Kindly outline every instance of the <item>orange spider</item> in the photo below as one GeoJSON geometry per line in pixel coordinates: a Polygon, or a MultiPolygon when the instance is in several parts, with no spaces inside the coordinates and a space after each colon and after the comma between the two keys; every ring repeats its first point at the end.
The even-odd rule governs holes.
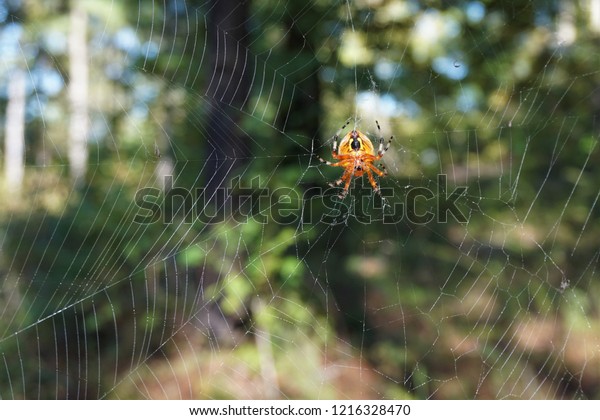
{"type": "Polygon", "coordinates": [[[329,185],[333,187],[344,183],[344,188],[338,197],[343,198],[347,195],[352,177],[360,177],[366,173],[373,190],[381,196],[380,190],[371,172],[375,172],[380,177],[387,176],[387,171],[382,163],[381,170],[372,163],[380,160],[388,149],[394,137],[392,136],[384,147],[384,139],[380,133],[380,127],[378,121],[376,122],[379,133],[379,147],[376,153],[373,145],[371,141],[365,134],[358,130],[354,129],[347,133],[342,139],[338,147],[339,134],[346,128],[350,121],[349,119],[334,136],[332,155],[338,162],[333,163],[318,157],[321,162],[331,166],[340,166],[345,168],[341,178],[329,185]]]}

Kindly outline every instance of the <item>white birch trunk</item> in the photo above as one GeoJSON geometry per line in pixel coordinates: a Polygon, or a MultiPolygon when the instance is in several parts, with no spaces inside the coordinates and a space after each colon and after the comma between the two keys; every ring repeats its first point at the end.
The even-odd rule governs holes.
{"type": "Polygon", "coordinates": [[[26,83],[25,74],[21,69],[15,71],[10,77],[8,89],[8,100],[6,114],[5,137],[5,176],[6,186],[9,194],[19,194],[22,188],[24,172],[25,138],[24,139],[25,127],[26,83]]]}
{"type": "Polygon", "coordinates": [[[600,33],[600,0],[589,0],[589,19],[590,27],[591,31],[597,34],[600,33]]]}
{"type": "Polygon", "coordinates": [[[564,45],[570,45],[575,42],[577,37],[576,16],[576,5],[573,3],[564,1],[560,3],[560,10],[558,18],[557,36],[560,43],[564,45]]]}
{"type": "Polygon", "coordinates": [[[72,180],[77,184],[83,181],[86,173],[88,156],[87,141],[89,126],[88,105],[89,71],[87,45],[87,16],[85,12],[77,3],[73,2],[71,13],[71,26],[69,36],[69,57],[70,61],[69,72],[70,81],[69,86],[70,113],[68,154],[72,180]]]}

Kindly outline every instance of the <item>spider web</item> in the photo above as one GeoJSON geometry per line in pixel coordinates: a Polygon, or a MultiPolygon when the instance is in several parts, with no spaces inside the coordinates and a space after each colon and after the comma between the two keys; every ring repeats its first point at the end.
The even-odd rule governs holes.
{"type": "Polygon", "coordinates": [[[4,17],[2,81],[7,87],[11,69],[26,61],[28,130],[38,143],[27,146],[23,194],[1,210],[0,398],[170,398],[598,398],[600,347],[598,300],[597,175],[598,52],[589,46],[598,35],[591,21],[581,34],[574,29],[585,14],[563,3],[530,2],[518,9],[468,1],[449,8],[424,7],[409,1],[310,1],[300,5],[279,1],[237,3],[235,9],[222,11],[224,2],[141,2],[130,9],[110,1],[85,3],[89,27],[89,70],[99,85],[91,88],[88,172],[84,185],[71,183],[62,115],[67,85],[63,31],[4,17]],[[383,160],[390,175],[377,179],[385,198],[375,195],[366,179],[353,179],[348,197],[338,200],[339,189],[328,187],[342,172],[320,164],[316,156],[331,160],[332,136],[348,120],[378,144],[377,119],[384,138],[395,137],[383,160]],[[139,222],[142,195],[162,209],[160,220],[139,222]],[[31,51],[45,39],[43,60],[31,51]],[[449,198],[459,187],[455,212],[449,198]]]}

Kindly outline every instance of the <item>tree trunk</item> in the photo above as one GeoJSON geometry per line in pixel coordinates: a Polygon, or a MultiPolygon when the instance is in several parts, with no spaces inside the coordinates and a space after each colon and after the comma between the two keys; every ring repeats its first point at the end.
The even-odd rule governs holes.
{"type": "Polygon", "coordinates": [[[76,185],[82,182],[86,174],[88,154],[87,141],[89,126],[88,107],[89,69],[87,47],[87,16],[85,12],[77,2],[73,2],[71,12],[71,29],[69,35],[69,55],[70,61],[69,74],[70,78],[69,89],[70,115],[68,153],[72,179],[76,185]]]}
{"type": "MultiPolygon", "coordinates": [[[[319,71],[320,63],[313,57],[304,53],[304,51],[317,51],[318,33],[310,34],[308,29],[302,30],[302,28],[311,28],[320,17],[320,10],[317,6],[311,13],[301,13],[305,6],[301,1],[287,6],[290,11],[284,20],[287,34],[286,41],[286,53],[289,58],[288,66],[292,63],[303,71],[291,71],[288,81],[304,94],[291,96],[291,104],[282,105],[282,109],[289,109],[288,113],[279,115],[278,127],[285,129],[287,132],[300,133],[310,138],[318,133],[321,122],[322,111],[320,107],[320,92],[319,71]]],[[[306,153],[306,149],[299,147],[289,155],[306,153]]]]}
{"type": "Polygon", "coordinates": [[[5,176],[7,189],[9,193],[9,198],[13,194],[19,194],[21,190],[24,176],[24,166],[25,144],[24,136],[25,128],[26,83],[25,74],[20,68],[11,75],[8,88],[8,101],[6,114],[5,137],[5,176]]]}
{"type": "Polygon", "coordinates": [[[588,0],[589,6],[588,4],[589,22],[591,31],[596,34],[600,33],[600,0],[588,0]]]}
{"type": "MultiPolygon", "coordinates": [[[[209,170],[206,174],[206,195],[219,207],[225,203],[218,203],[220,194],[213,194],[218,188],[224,186],[234,169],[244,164],[249,157],[248,142],[243,133],[238,127],[241,117],[240,109],[250,89],[248,78],[244,72],[245,48],[245,40],[248,34],[246,26],[248,21],[249,1],[231,0],[213,0],[208,16],[209,70],[206,93],[209,98],[209,114],[206,128],[207,140],[205,147],[209,170]]],[[[250,66],[246,65],[246,72],[250,66]]]]}

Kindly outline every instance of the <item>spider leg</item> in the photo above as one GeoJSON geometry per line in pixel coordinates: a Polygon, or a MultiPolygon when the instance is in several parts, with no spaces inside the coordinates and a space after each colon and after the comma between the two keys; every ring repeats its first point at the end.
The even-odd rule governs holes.
{"type": "Polygon", "coordinates": [[[337,196],[342,199],[347,195],[349,187],[352,178],[353,172],[353,168],[351,167],[347,167],[349,168],[346,168],[342,176],[342,177],[335,181],[328,184],[329,186],[334,188],[344,183],[344,188],[342,192],[337,196]]]}
{"type": "Polygon", "coordinates": [[[339,137],[339,136],[344,129],[348,126],[352,118],[348,118],[342,127],[336,132],[335,137],[339,137]]]}
{"type": "Polygon", "coordinates": [[[376,125],[377,125],[379,141],[378,156],[382,157],[384,153],[389,149],[390,145],[394,138],[394,136],[391,136],[384,148],[384,139],[381,135],[381,129],[378,121],[376,119],[376,125]]]}
{"type": "MultiPolygon", "coordinates": [[[[369,160],[368,164],[373,168],[379,169],[375,166],[374,162],[379,161],[383,158],[383,153],[377,155],[369,160]]],[[[380,161],[379,165],[380,165],[380,170],[383,174],[376,172],[379,176],[387,176],[388,174],[387,170],[384,163],[380,161]]]]}
{"type": "MultiPolygon", "coordinates": [[[[370,183],[374,191],[378,194],[383,198],[381,195],[380,189],[375,180],[372,174],[372,168],[376,169],[371,165],[369,164],[366,168],[365,166],[365,171],[368,177],[370,183]]],[[[377,168],[376,172],[379,171],[377,168]]]]}
{"type": "Polygon", "coordinates": [[[370,162],[368,162],[367,165],[367,167],[378,175],[378,176],[383,177],[387,176],[387,171],[384,165],[382,163],[382,171],[370,162]]]}
{"type": "Polygon", "coordinates": [[[330,162],[323,159],[319,156],[315,156],[319,159],[320,162],[328,165],[329,166],[344,166],[344,161],[335,162],[330,162]]]}
{"type": "Polygon", "coordinates": [[[345,183],[343,191],[337,196],[341,199],[343,199],[348,193],[349,188],[353,173],[351,169],[347,169],[343,177],[339,180],[340,182],[344,180],[345,177],[345,183]]]}
{"type": "Polygon", "coordinates": [[[379,176],[384,176],[384,177],[388,175],[387,169],[385,165],[382,163],[381,162],[380,169],[383,173],[384,174],[379,176]]]}
{"type": "Polygon", "coordinates": [[[378,156],[383,156],[384,153],[386,153],[390,146],[394,138],[394,136],[391,136],[384,148],[384,138],[382,137],[380,137],[380,141],[378,151],[378,156]]]}
{"type": "Polygon", "coordinates": [[[334,158],[338,157],[337,156],[338,150],[338,143],[339,137],[342,131],[347,127],[351,120],[351,118],[349,118],[344,124],[335,134],[333,138],[333,149],[332,153],[334,158]]]}
{"type": "Polygon", "coordinates": [[[347,175],[346,171],[342,176],[342,177],[336,180],[337,181],[329,182],[328,184],[330,187],[335,188],[337,187],[344,182],[345,182],[347,175]]]}
{"type": "Polygon", "coordinates": [[[354,169],[354,166],[348,164],[348,160],[341,160],[335,163],[324,160],[320,156],[316,156],[319,160],[321,162],[330,166],[340,167],[344,167],[344,171],[341,178],[340,178],[334,182],[327,184],[332,187],[335,187],[345,183],[343,191],[339,194],[339,198],[343,199],[348,193],[349,186],[351,181],[354,169]]]}

